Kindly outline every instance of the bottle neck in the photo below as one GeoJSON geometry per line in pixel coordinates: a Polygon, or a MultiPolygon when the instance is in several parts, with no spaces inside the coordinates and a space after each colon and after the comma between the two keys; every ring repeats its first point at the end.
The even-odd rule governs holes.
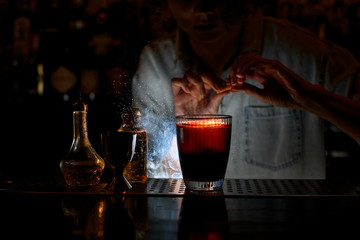
{"type": "Polygon", "coordinates": [[[141,117],[139,116],[135,116],[134,119],[134,127],[138,129],[144,129],[144,128],[142,124],[141,117]]]}
{"type": "Polygon", "coordinates": [[[122,122],[121,126],[119,130],[144,130],[144,128],[141,121],[141,117],[139,116],[133,116],[135,117],[127,116],[123,116],[122,118],[122,122]]]}
{"type": "Polygon", "coordinates": [[[73,114],[73,144],[81,143],[88,144],[89,142],[88,138],[87,123],[87,115],[86,111],[74,111],[73,114]]]}

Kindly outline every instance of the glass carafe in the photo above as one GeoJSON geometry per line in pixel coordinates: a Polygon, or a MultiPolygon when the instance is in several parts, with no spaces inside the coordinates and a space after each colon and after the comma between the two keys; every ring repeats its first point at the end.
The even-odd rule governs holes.
{"type": "Polygon", "coordinates": [[[73,105],[73,141],[69,151],[60,163],[60,169],[68,186],[73,187],[85,187],[95,185],[99,183],[105,166],[105,162],[96,152],[93,148],[88,138],[87,123],[87,106],[80,100],[73,105]]]}

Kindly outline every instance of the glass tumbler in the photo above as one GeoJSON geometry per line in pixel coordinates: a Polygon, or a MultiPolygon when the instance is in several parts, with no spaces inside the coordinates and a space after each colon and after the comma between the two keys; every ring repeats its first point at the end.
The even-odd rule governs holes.
{"type": "Polygon", "coordinates": [[[232,117],[228,115],[219,115],[184,115],[176,117],[177,139],[180,163],[184,182],[186,187],[191,190],[202,191],[212,191],[221,189],[223,183],[228,161],[230,148],[231,136],[232,117]]]}

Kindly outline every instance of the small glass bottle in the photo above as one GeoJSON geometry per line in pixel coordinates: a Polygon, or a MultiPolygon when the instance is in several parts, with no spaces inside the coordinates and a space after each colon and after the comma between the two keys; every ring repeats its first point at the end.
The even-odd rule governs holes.
{"type": "Polygon", "coordinates": [[[66,182],[71,187],[85,187],[95,185],[99,183],[105,166],[105,162],[96,152],[93,148],[88,138],[87,123],[87,106],[80,100],[73,105],[73,141],[69,151],[60,163],[60,168],[66,182]]]}
{"type": "Polygon", "coordinates": [[[135,152],[132,160],[125,169],[124,174],[127,180],[131,183],[139,182],[144,183],[147,178],[147,168],[148,146],[148,138],[147,133],[141,122],[141,114],[139,108],[135,108],[130,110],[126,110],[122,115],[122,124],[118,130],[120,132],[134,132],[137,134],[135,152]]]}

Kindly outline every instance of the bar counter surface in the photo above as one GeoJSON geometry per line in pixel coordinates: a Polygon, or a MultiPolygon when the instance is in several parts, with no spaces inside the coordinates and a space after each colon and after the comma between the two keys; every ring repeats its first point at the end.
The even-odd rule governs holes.
{"type": "Polygon", "coordinates": [[[181,179],[148,179],[146,183],[135,185],[131,191],[115,194],[104,190],[105,183],[90,189],[68,189],[60,176],[52,179],[34,178],[18,183],[7,182],[0,185],[0,208],[1,216],[0,239],[20,239],[25,238],[44,239],[207,239],[296,239],[326,237],[345,239],[359,235],[360,197],[360,184],[355,180],[262,180],[226,179],[222,191],[202,193],[187,191],[181,179]]]}

